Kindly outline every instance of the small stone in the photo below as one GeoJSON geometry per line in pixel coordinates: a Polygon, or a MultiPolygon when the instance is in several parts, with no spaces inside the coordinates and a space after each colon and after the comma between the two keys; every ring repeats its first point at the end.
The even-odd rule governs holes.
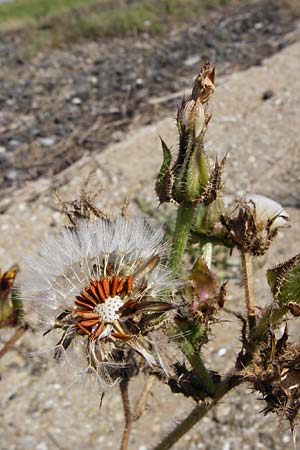
{"type": "Polygon", "coordinates": [[[198,63],[201,59],[202,58],[198,55],[193,55],[189,57],[184,61],[184,65],[187,67],[189,67],[193,66],[198,63]]]}
{"type": "Polygon", "coordinates": [[[282,437],[282,442],[285,444],[289,443],[291,440],[291,436],[288,434],[284,434],[282,437]]]}
{"type": "Polygon", "coordinates": [[[6,161],[7,159],[7,152],[5,147],[0,146],[0,162],[2,161],[6,161]]]}
{"type": "Polygon", "coordinates": [[[21,142],[15,139],[11,139],[9,142],[10,147],[14,149],[19,147],[21,144],[21,142]]]}
{"type": "Polygon", "coordinates": [[[12,181],[16,180],[16,179],[18,176],[18,172],[16,170],[12,169],[5,172],[5,176],[4,176],[8,181],[12,181]]]}
{"type": "Polygon", "coordinates": [[[75,97],[72,99],[72,103],[75,105],[79,105],[83,102],[82,101],[79,97],[75,97]]]}
{"type": "Polygon", "coordinates": [[[270,89],[267,90],[263,93],[261,99],[262,97],[263,102],[264,101],[268,100],[274,96],[274,91],[270,89]]]}
{"type": "Polygon", "coordinates": [[[90,79],[91,83],[95,85],[98,84],[98,77],[96,76],[91,76],[90,79]]]}
{"type": "Polygon", "coordinates": [[[141,78],[137,78],[136,81],[136,86],[139,87],[143,86],[144,84],[144,80],[141,78]]]}
{"type": "Polygon", "coordinates": [[[47,147],[51,147],[55,143],[55,139],[50,137],[45,137],[47,138],[40,138],[40,142],[43,146],[47,147]]]}
{"type": "Polygon", "coordinates": [[[48,450],[48,447],[46,443],[45,442],[41,442],[36,446],[36,450],[48,450]]]}
{"type": "Polygon", "coordinates": [[[225,442],[225,443],[222,448],[222,450],[230,450],[231,449],[231,445],[229,441],[225,442]]]}

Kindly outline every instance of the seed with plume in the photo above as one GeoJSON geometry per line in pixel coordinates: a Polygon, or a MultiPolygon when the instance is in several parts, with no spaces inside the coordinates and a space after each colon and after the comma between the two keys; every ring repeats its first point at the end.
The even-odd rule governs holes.
{"type": "Polygon", "coordinates": [[[119,363],[114,355],[121,349],[129,349],[144,358],[151,367],[157,365],[161,358],[151,352],[150,347],[147,343],[147,334],[153,318],[157,319],[174,308],[166,299],[174,285],[170,272],[161,264],[166,248],[162,241],[161,231],[155,233],[143,219],[119,217],[115,220],[98,219],[93,222],[82,221],[76,229],[63,229],[61,233],[54,237],[48,237],[35,255],[28,259],[22,290],[24,299],[27,303],[26,309],[33,325],[40,325],[45,335],[54,330],[60,334],[59,340],[54,352],[55,359],[61,360],[66,352],[82,349],[82,358],[86,363],[85,372],[94,371],[100,378],[103,371],[103,365],[119,363]]]}
{"type": "Polygon", "coordinates": [[[250,205],[252,204],[255,211],[256,220],[258,227],[263,227],[268,225],[272,231],[278,228],[287,226],[287,222],[289,218],[288,214],[279,203],[265,196],[252,194],[253,195],[246,195],[245,199],[250,205]]]}

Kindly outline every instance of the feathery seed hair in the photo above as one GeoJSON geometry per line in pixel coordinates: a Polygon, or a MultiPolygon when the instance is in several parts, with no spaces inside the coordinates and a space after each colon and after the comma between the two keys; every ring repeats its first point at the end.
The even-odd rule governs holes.
{"type": "MultiPolygon", "coordinates": [[[[28,259],[22,289],[27,311],[33,325],[40,327],[45,335],[54,330],[61,335],[53,353],[56,360],[62,360],[66,353],[70,356],[79,349],[86,364],[85,372],[95,372],[102,385],[103,366],[127,364],[126,357],[129,353],[141,356],[152,367],[159,366],[164,369],[162,356],[152,351],[157,346],[149,344],[148,333],[153,330],[153,323],[160,325],[163,321],[163,316],[174,308],[170,301],[170,297],[174,283],[170,272],[162,263],[166,250],[161,231],[154,232],[143,218],[129,218],[119,217],[114,220],[100,219],[93,221],[83,221],[74,229],[64,229],[56,236],[49,237],[43,242],[39,251],[28,259]]],[[[109,373],[106,368],[104,378],[117,378],[109,373]]]]}

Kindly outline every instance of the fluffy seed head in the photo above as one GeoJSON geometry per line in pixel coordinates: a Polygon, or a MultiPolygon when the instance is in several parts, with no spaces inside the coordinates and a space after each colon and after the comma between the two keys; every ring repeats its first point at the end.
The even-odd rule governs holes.
{"type": "Polygon", "coordinates": [[[39,251],[28,259],[22,289],[23,297],[27,304],[26,310],[33,326],[40,326],[45,334],[55,329],[60,335],[54,354],[55,359],[61,360],[64,352],[80,348],[84,349],[82,357],[87,362],[86,371],[94,370],[98,373],[103,370],[103,364],[111,361],[117,363],[121,351],[122,356],[120,362],[124,364],[124,355],[129,349],[142,357],[152,366],[157,365],[157,358],[152,355],[147,344],[147,334],[152,324],[153,319],[157,320],[173,307],[165,298],[172,288],[170,273],[162,264],[161,260],[165,252],[161,232],[154,232],[142,218],[128,218],[120,217],[115,220],[98,219],[92,222],[83,220],[76,229],[63,229],[57,236],[49,237],[43,242],[39,251]]]}

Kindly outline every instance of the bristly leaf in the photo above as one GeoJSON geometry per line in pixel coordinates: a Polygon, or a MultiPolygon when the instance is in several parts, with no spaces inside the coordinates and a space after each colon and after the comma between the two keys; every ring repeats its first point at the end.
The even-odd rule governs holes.
{"type": "Polygon", "coordinates": [[[267,275],[267,279],[273,295],[275,300],[282,306],[286,306],[288,307],[292,304],[300,304],[300,254],[299,254],[284,263],[280,264],[273,268],[268,270],[267,275]]]}
{"type": "Polygon", "coordinates": [[[160,138],[162,146],[163,154],[163,162],[157,177],[155,189],[159,199],[160,203],[171,201],[172,183],[172,172],[170,166],[172,158],[171,152],[162,138],[160,138]]]}

